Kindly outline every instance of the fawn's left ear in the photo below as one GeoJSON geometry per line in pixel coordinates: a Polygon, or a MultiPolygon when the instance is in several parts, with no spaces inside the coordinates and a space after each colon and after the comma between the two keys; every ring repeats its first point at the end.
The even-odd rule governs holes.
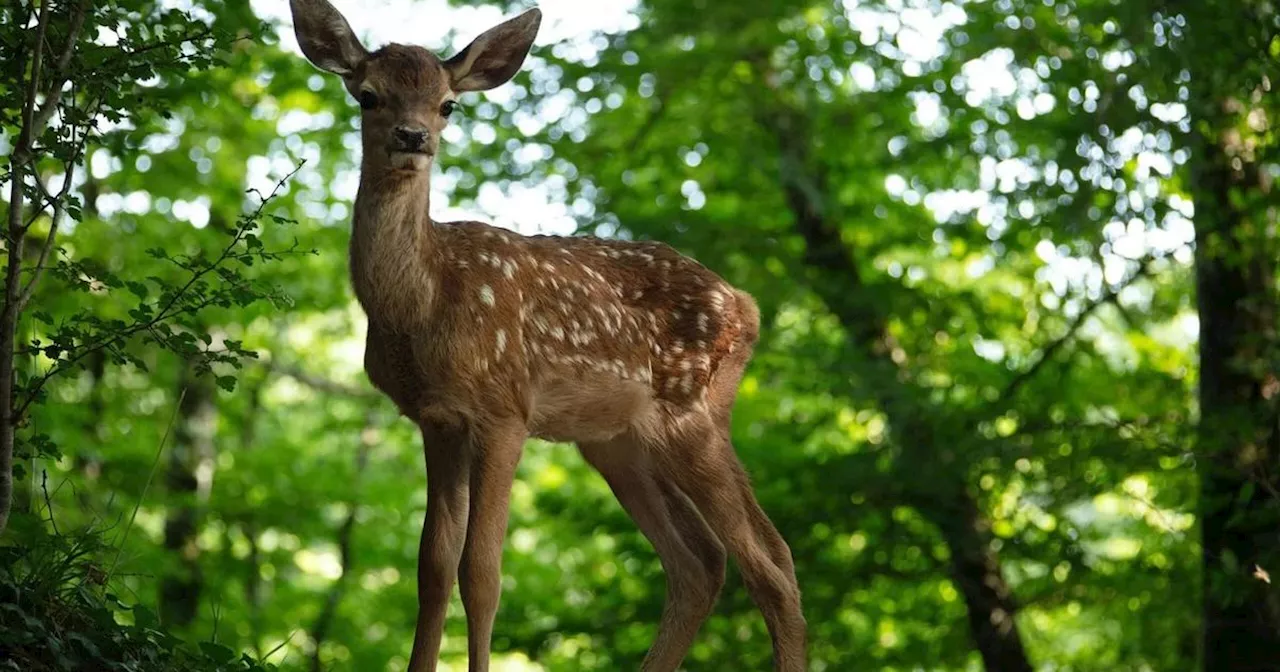
{"type": "Polygon", "coordinates": [[[535,8],[490,29],[473,40],[467,47],[444,63],[452,81],[451,88],[456,92],[489,90],[509,81],[519,70],[532,45],[540,26],[542,12],[535,8]]]}
{"type": "Polygon", "coordinates": [[[289,0],[294,22],[294,30],[303,54],[317,67],[345,78],[351,77],[360,65],[368,56],[368,52],[355,35],[344,16],[326,0],[289,0]]]}

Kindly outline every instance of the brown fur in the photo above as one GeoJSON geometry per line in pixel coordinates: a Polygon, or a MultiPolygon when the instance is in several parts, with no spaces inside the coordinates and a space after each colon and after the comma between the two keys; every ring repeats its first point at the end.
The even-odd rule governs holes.
{"type": "MultiPolygon", "coordinates": [[[[439,111],[459,81],[478,87],[500,84],[516,70],[536,30],[536,10],[498,26],[446,63],[420,48],[392,44],[370,55],[339,29],[334,35],[298,35],[308,57],[342,71],[353,94],[371,87],[385,103],[363,114],[364,156],[350,248],[351,280],[369,323],[365,366],[372,383],[423,429],[428,477],[428,510],[420,546],[419,612],[410,671],[435,670],[448,595],[459,577],[467,616],[471,671],[487,670],[510,488],[525,437],[576,442],[659,553],[668,578],[667,606],[643,670],[674,670],[681,663],[722,585],[726,551],[734,555],[773,638],[775,669],[798,672],[805,668],[805,628],[790,550],[757,503],[729,440],[729,420],[737,389],[759,333],[759,313],[753,298],[663,243],[614,241],[586,237],[522,236],[477,222],[436,223],[428,218],[430,160],[410,162],[389,149],[388,137],[396,124],[413,123],[430,130],[429,157],[445,122],[439,111]],[[368,54],[357,63],[341,60],[350,53],[368,54]]],[[[314,14],[299,27],[346,25],[326,0],[292,0],[294,11],[314,14]]]]}

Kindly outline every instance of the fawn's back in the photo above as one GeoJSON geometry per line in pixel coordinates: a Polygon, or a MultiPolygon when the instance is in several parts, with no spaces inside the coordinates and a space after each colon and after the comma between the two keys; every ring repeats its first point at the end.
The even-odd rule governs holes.
{"type": "MultiPolygon", "coordinates": [[[[692,259],[663,243],[607,240],[588,237],[522,236],[477,222],[432,224],[440,242],[436,259],[438,284],[426,329],[448,347],[437,352],[454,378],[470,381],[466,394],[483,396],[485,409],[497,401],[512,404],[529,419],[532,434],[553,440],[584,441],[608,439],[654,411],[678,415],[705,402],[708,389],[722,360],[735,352],[746,357],[755,343],[759,315],[753,300],[692,259]]],[[[433,375],[433,385],[451,386],[448,380],[433,375]]]]}

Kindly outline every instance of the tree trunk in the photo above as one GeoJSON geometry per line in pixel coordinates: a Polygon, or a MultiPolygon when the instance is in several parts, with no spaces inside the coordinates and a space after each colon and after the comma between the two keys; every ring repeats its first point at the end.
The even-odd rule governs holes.
{"type": "Polygon", "coordinates": [[[1267,3],[1244,0],[1234,3],[1186,3],[1180,8],[1189,18],[1184,60],[1191,71],[1190,100],[1192,157],[1190,185],[1195,203],[1197,305],[1199,313],[1199,424],[1197,458],[1200,483],[1199,515],[1202,538],[1203,612],[1201,650],[1203,669],[1218,672],[1280,670],[1280,595],[1270,582],[1254,577],[1256,569],[1273,574],[1280,568],[1280,385],[1276,364],[1280,361],[1280,340],[1277,336],[1277,261],[1280,250],[1274,180],[1265,166],[1277,162],[1277,147],[1267,136],[1275,131],[1274,81],[1265,83],[1269,66],[1260,49],[1278,37],[1267,3]]]}
{"type": "Polygon", "coordinates": [[[1274,370],[1276,318],[1274,222],[1265,222],[1266,214],[1241,211],[1232,195],[1256,189],[1257,169],[1239,161],[1233,169],[1229,149],[1207,138],[1199,153],[1195,195],[1197,237],[1196,270],[1200,332],[1200,401],[1199,464],[1201,479],[1200,515],[1203,539],[1204,622],[1203,647],[1206,671],[1280,670],[1280,604],[1271,585],[1250,577],[1255,564],[1265,570],[1280,569],[1280,539],[1275,532],[1280,521],[1280,503],[1275,494],[1280,487],[1280,418],[1276,403],[1278,382],[1274,370]]]}
{"type": "Polygon", "coordinates": [[[920,508],[938,528],[950,551],[950,578],[963,597],[967,609],[970,634],[988,672],[1031,672],[1032,668],[1022,644],[1014,616],[1016,609],[1011,591],[1001,572],[998,556],[991,546],[989,523],[970,494],[958,492],[945,501],[928,503],[920,508]]]}
{"type": "Polygon", "coordinates": [[[197,540],[201,522],[203,504],[207,500],[211,486],[216,414],[215,398],[216,389],[210,376],[196,376],[190,366],[184,369],[179,388],[188,390],[180,407],[174,434],[174,443],[166,476],[170,505],[164,527],[164,547],[178,558],[179,568],[161,580],[159,613],[163,622],[169,627],[183,627],[193,622],[198,614],[203,579],[199,564],[200,551],[197,540]]]}
{"type": "Polygon", "coordinates": [[[0,311],[0,534],[7,526],[13,500],[13,463],[16,426],[14,390],[15,384],[15,344],[19,313],[18,305],[21,288],[21,271],[25,238],[22,222],[22,213],[24,200],[21,186],[26,174],[26,158],[15,153],[11,159],[10,196],[7,228],[9,241],[4,290],[4,303],[0,311]]]}

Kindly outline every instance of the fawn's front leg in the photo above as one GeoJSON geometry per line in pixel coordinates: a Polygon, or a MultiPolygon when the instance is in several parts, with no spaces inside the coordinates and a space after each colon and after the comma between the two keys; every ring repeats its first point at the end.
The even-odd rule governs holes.
{"type": "Polygon", "coordinates": [[[476,433],[472,455],[470,489],[471,504],[465,544],[461,564],[461,596],[468,622],[469,672],[488,672],[492,631],[500,597],[502,550],[508,523],[509,496],[527,432],[523,425],[513,422],[492,426],[476,433]]]}
{"type": "Polygon", "coordinates": [[[432,672],[436,670],[447,608],[455,581],[466,536],[469,503],[470,461],[470,440],[463,423],[434,419],[421,421],[428,482],[427,511],[419,547],[418,592],[419,610],[408,672],[432,672]]]}

